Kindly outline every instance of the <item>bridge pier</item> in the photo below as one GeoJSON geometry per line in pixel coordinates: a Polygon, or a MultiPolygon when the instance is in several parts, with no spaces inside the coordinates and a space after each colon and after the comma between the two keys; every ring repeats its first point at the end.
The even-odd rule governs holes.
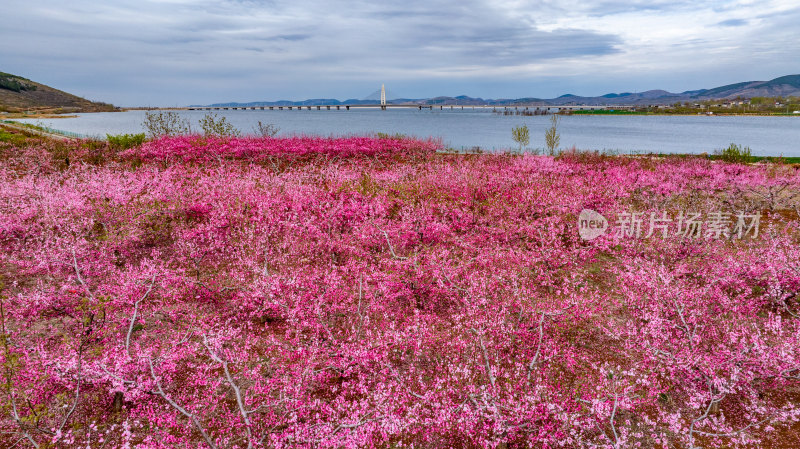
{"type": "Polygon", "coordinates": [[[350,110],[350,106],[348,104],[346,107],[346,110],[350,111],[348,110],[350,110]]]}
{"type": "Polygon", "coordinates": [[[283,106],[279,106],[279,110],[283,110],[283,106]]]}
{"type": "Polygon", "coordinates": [[[318,110],[322,109],[320,108],[322,107],[318,105],[316,108],[318,110]]]}
{"type": "Polygon", "coordinates": [[[340,105],[337,105],[336,108],[336,110],[340,110],[340,105]]]}

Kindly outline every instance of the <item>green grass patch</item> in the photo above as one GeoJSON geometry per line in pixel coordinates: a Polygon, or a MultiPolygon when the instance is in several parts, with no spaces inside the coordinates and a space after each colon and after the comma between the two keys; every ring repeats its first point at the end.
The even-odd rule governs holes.
{"type": "Polygon", "coordinates": [[[141,133],[137,134],[125,134],[113,135],[107,134],[107,140],[111,148],[117,150],[123,150],[139,146],[144,142],[146,137],[145,133],[141,133]]]}
{"type": "MultiPolygon", "coordinates": [[[[712,160],[726,160],[721,154],[701,154],[679,153],[653,153],[651,154],[642,154],[637,156],[646,156],[668,158],[704,158],[712,160]]],[[[782,164],[800,164],[800,157],[768,156],[750,156],[748,162],[753,163],[760,162],[782,164]]]]}
{"type": "MultiPolygon", "coordinates": [[[[777,156],[779,157],[771,156],[750,156],[750,162],[762,162],[777,163],[796,164],[800,164],[800,157],[789,157],[777,156]]],[[[717,156],[711,156],[712,159],[722,159],[721,157],[717,156]]]]}
{"type": "Polygon", "coordinates": [[[14,145],[25,145],[30,138],[25,136],[21,134],[17,134],[13,133],[0,129],[0,142],[7,143],[14,145]]]}
{"type": "Polygon", "coordinates": [[[43,127],[36,125],[28,123],[19,122],[11,120],[3,120],[3,123],[12,124],[10,125],[20,126],[39,131],[46,131],[43,127]]]}
{"type": "Polygon", "coordinates": [[[0,143],[7,143],[16,146],[23,146],[32,143],[39,142],[42,140],[41,136],[31,132],[10,127],[4,127],[2,123],[13,123],[18,125],[18,123],[7,121],[2,121],[0,124],[0,143]]]}

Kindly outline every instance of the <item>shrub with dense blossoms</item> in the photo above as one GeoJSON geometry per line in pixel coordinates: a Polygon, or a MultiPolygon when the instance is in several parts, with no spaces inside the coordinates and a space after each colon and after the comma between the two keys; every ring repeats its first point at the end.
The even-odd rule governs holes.
{"type": "Polygon", "coordinates": [[[262,161],[276,156],[293,157],[316,155],[347,157],[354,156],[397,156],[426,155],[434,152],[442,146],[436,139],[423,140],[400,137],[374,138],[370,137],[350,137],[334,138],[312,137],[256,137],[228,138],[216,136],[190,136],[164,137],[147,142],[143,145],[123,153],[123,157],[145,160],[178,162],[197,161],[205,162],[220,159],[243,159],[253,161],[262,161]]]}
{"type": "Polygon", "coordinates": [[[746,166],[691,159],[656,159],[435,154],[435,142],[400,139],[347,138],[225,139],[182,137],[158,139],[119,154],[81,144],[0,149],[0,323],[3,381],[0,447],[202,447],[225,448],[310,447],[792,447],[800,439],[800,232],[800,176],[793,166],[746,166]],[[760,235],[741,239],[633,238],[610,233],[588,243],[577,235],[577,215],[586,207],[612,218],[624,212],[757,211],[763,215],[760,235]]]}

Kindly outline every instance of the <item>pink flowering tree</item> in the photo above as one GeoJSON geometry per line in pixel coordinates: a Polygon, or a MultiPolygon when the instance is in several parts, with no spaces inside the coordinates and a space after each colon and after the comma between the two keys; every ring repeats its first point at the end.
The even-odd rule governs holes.
{"type": "Polygon", "coordinates": [[[157,139],[121,153],[82,142],[0,148],[0,358],[3,368],[1,447],[198,447],[223,448],[322,447],[774,447],[798,437],[800,362],[799,174],[789,165],[746,166],[695,159],[666,159],[437,154],[435,141],[394,138],[210,138],[192,136],[157,139]],[[613,226],[625,213],[673,217],[684,211],[725,212],[734,226],[736,213],[761,214],[760,234],[679,236],[673,219],[667,236],[610,232],[590,242],[578,237],[578,213],[587,207],[605,215],[613,226]]]}

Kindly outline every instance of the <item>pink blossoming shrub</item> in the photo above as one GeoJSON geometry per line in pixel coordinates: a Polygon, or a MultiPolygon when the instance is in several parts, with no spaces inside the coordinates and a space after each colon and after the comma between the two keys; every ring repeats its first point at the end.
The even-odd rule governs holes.
{"type": "Polygon", "coordinates": [[[441,145],[438,141],[431,139],[423,140],[399,137],[376,138],[370,137],[349,137],[335,138],[313,137],[257,137],[235,138],[192,136],[181,136],[177,137],[164,137],[147,142],[141,146],[124,152],[122,157],[162,161],[207,161],[219,158],[232,159],[261,160],[275,156],[294,156],[320,155],[345,157],[352,156],[372,156],[425,155],[436,151],[441,145]]]}
{"type": "Polygon", "coordinates": [[[274,448],[287,447],[500,447],[583,448],[796,447],[800,442],[800,218],[800,176],[794,166],[745,166],[695,159],[561,158],[497,155],[438,155],[420,142],[363,138],[203,140],[176,138],[153,141],[124,154],[95,159],[86,148],[27,147],[6,152],[0,170],[0,359],[3,369],[0,447],[274,448]],[[578,236],[577,217],[582,208],[596,209],[611,220],[622,212],[741,211],[762,213],[760,234],[739,239],[631,238],[610,233],[588,242],[578,236]],[[295,165],[284,161],[310,152],[317,155],[295,165]]]}

